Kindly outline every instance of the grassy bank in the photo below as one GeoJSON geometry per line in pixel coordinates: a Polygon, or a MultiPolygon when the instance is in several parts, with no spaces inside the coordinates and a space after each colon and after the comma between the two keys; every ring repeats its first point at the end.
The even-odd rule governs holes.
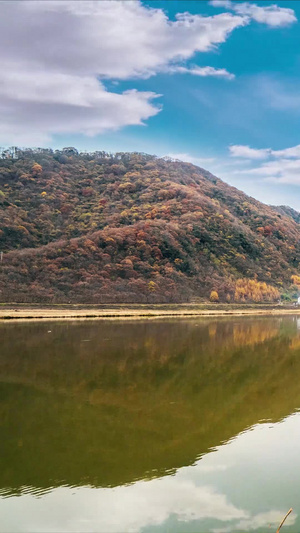
{"type": "Polygon", "coordinates": [[[53,305],[43,306],[36,304],[0,304],[0,320],[28,320],[32,319],[39,320],[72,319],[141,318],[177,317],[200,316],[228,316],[261,315],[300,314],[300,307],[264,304],[241,305],[233,304],[214,304],[208,303],[194,304],[190,304],[134,305],[103,305],[99,306],[91,305],[53,305]]]}

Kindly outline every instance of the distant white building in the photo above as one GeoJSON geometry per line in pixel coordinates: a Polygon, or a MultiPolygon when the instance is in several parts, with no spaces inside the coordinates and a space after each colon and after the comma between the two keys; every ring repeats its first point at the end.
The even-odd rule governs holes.
{"type": "Polygon", "coordinates": [[[300,296],[299,296],[297,301],[297,305],[300,306],[300,296]]]}

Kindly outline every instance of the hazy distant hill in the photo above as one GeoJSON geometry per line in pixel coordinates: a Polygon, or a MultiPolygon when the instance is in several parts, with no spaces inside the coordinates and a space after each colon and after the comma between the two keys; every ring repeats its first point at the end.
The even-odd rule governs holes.
{"type": "Polygon", "coordinates": [[[121,153],[112,155],[102,152],[79,155],[75,149],[69,148],[62,151],[34,150],[7,152],[0,161],[0,251],[4,252],[0,270],[0,300],[29,301],[120,302],[183,301],[195,296],[209,297],[212,290],[217,290],[220,300],[275,299],[279,294],[259,281],[275,287],[282,291],[291,284],[291,275],[297,274],[300,257],[300,236],[299,213],[287,207],[273,208],[257,201],[223,182],[205,170],[187,163],[176,162],[136,153],[121,153]],[[245,278],[257,279],[247,286],[245,278]]]}
{"type": "Polygon", "coordinates": [[[299,224],[300,224],[300,213],[294,209],[288,206],[283,205],[281,206],[272,206],[273,208],[274,209],[281,214],[289,216],[291,218],[299,224]]]}

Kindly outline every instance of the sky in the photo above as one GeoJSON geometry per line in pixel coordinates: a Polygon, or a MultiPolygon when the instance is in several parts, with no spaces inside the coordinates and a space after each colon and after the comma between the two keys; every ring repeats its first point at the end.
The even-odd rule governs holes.
{"type": "Polygon", "coordinates": [[[203,0],[126,0],[75,0],[7,1],[0,1],[0,146],[41,147],[59,148],[73,146],[80,150],[139,151],[191,162],[210,171],[225,181],[268,204],[286,204],[300,210],[300,0],[259,1],[203,0]]]}

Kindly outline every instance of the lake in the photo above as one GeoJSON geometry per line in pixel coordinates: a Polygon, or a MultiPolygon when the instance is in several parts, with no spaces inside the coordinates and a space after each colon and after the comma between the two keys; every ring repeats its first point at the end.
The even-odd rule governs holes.
{"type": "Polygon", "coordinates": [[[265,318],[198,319],[0,323],[0,517],[0,531],[5,533],[102,532],[183,533],[275,532],[281,520],[290,507],[294,509],[281,531],[300,533],[300,317],[285,316],[265,318]]]}

